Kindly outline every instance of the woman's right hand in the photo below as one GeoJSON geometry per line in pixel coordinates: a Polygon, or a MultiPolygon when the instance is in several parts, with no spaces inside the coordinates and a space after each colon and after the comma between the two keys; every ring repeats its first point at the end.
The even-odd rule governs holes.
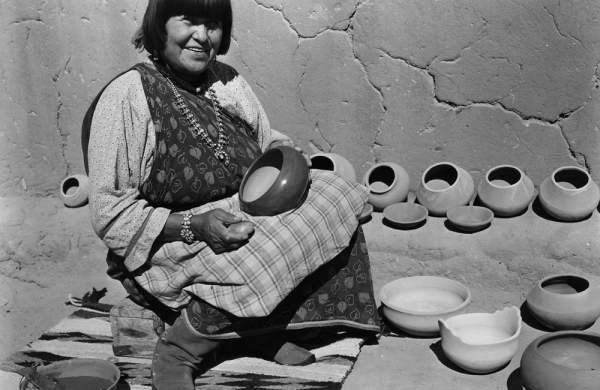
{"type": "Polygon", "coordinates": [[[221,253],[235,250],[246,244],[254,232],[254,229],[250,222],[245,222],[243,226],[239,224],[245,221],[241,218],[222,209],[214,209],[202,214],[194,215],[191,219],[190,228],[198,240],[206,242],[215,254],[221,253]]]}

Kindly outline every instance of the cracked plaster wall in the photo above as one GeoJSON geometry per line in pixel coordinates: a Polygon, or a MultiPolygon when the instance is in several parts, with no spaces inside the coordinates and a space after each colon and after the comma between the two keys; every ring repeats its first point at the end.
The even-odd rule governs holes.
{"type": "MultiPolygon", "coordinates": [[[[569,2],[554,0],[234,0],[234,35],[230,52],[224,59],[246,76],[264,105],[274,127],[291,135],[308,151],[333,151],[348,157],[360,176],[376,161],[396,161],[408,170],[414,187],[424,168],[438,161],[452,161],[468,169],[477,181],[489,167],[508,162],[523,168],[538,185],[556,166],[575,164],[583,166],[600,182],[600,3],[596,0],[569,2]]],[[[40,259],[77,256],[91,248],[99,248],[83,213],[75,220],[86,229],[69,228],[70,245],[63,245],[65,231],[56,227],[73,221],[72,210],[65,210],[56,199],[59,182],[68,174],[83,172],[79,131],[83,113],[99,89],[119,71],[144,58],[128,43],[142,16],[146,0],[6,0],[2,2],[0,45],[5,56],[0,65],[0,146],[0,175],[4,180],[0,190],[2,217],[0,236],[0,274],[22,279],[35,277],[26,268],[40,259]]]]}
{"type": "MultiPolygon", "coordinates": [[[[375,161],[394,160],[407,168],[414,183],[427,165],[447,159],[467,168],[479,180],[480,174],[495,164],[512,163],[523,167],[538,184],[552,169],[564,164],[578,164],[586,167],[597,181],[600,177],[599,137],[600,31],[600,5],[597,1],[523,0],[382,1],[348,0],[236,0],[233,48],[225,60],[238,68],[250,81],[265,106],[274,127],[294,136],[309,151],[335,151],[349,158],[361,174],[375,161]]],[[[146,1],[14,0],[3,2],[1,46],[8,55],[0,66],[0,111],[2,115],[0,171],[5,180],[0,196],[54,194],[61,179],[67,174],[81,171],[79,127],[83,112],[100,86],[119,70],[142,58],[128,42],[141,17],[146,1]]]]}

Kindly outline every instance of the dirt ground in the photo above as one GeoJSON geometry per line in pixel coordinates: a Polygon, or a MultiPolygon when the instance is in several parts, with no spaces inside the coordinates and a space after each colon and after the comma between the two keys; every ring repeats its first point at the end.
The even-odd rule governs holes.
{"type": "MultiPolygon", "coordinates": [[[[494,311],[510,305],[521,307],[528,292],[541,278],[550,274],[573,272],[585,275],[597,282],[600,271],[600,215],[596,210],[589,219],[574,223],[565,223],[548,218],[535,202],[524,214],[511,218],[496,218],[487,229],[471,234],[457,232],[442,218],[430,217],[424,225],[410,230],[395,229],[386,224],[380,213],[374,213],[372,219],[363,225],[369,246],[376,293],[386,283],[399,277],[415,275],[441,275],[461,281],[471,289],[473,300],[467,311],[494,311]]],[[[4,358],[39,336],[42,332],[72,311],[74,307],[64,304],[69,293],[79,297],[93,288],[107,288],[108,292],[101,302],[116,303],[125,296],[123,287],[105,275],[104,247],[91,229],[87,206],[75,209],[64,208],[58,199],[50,198],[24,200],[20,199],[5,199],[0,208],[3,224],[0,258],[0,358],[4,358]]],[[[509,366],[497,373],[482,376],[466,374],[457,370],[444,357],[439,346],[439,339],[415,338],[400,334],[392,334],[382,337],[377,344],[364,346],[353,371],[344,383],[344,389],[435,389],[439,388],[482,389],[517,389],[519,354],[528,342],[544,331],[525,322],[520,351],[509,366]]]]}

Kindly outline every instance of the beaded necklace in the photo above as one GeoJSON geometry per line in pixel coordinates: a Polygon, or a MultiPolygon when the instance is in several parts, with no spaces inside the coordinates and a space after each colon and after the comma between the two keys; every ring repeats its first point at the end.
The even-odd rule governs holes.
{"type": "Polygon", "coordinates": [[[225,147],[229,140],[225,132],[222,120],[222,109],[214,91],[211,86],[208,90],[208,96],[211,101],[217,122],[218,133],[217,142],[213,141],[208,134],[207,130],[202,127],[196,117],[191,111],[172,81],[165,74],[165,77],[175,97],[175,104],[177,108],[184,117],[193,130],[192,132],[195,136],[200,137],[205,144],[210,148],[217,159],[222,162],[225,166],[229,166],[230,162],[230,157],[226,152],[225,147]]]}

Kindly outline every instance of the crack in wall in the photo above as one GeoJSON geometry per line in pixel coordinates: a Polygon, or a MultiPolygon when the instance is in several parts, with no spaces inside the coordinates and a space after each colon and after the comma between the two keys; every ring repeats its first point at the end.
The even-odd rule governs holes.
{"type": "Polygon", "coordinates": [[[55,86],[57,95],[56,122],[56,127],[58,135],[61,141],[61,156],[64,162],[65,166],[65,172],[64,176],[68,175],[71,169],[71,165],[67,158],[68,138],[68,133],[66,133],[62,130],[61,121],[61,114],[64,104],[62,99],[62,95],[58,84],[61,78],[61,75],[68,72],[68,68],[72,57],[70,55],[66,61],[62,69],[57,71],[52,78],[53,84],[55,86]]]}
{"type": "MultiPolygon", "coordinates": [[[[562,37],[573,41],[576,42],[582,46],[585,47],[584,43],[578,38],[567,33],[563,32],[554,13],[551,12],[546,5],[542,5],[543,8],[546,12],[551,18],[553,23],[553,25],[557,33],[562,37]]],[[[560,0],[558,3],[558,7],[560,8],[560,0]]]]}

